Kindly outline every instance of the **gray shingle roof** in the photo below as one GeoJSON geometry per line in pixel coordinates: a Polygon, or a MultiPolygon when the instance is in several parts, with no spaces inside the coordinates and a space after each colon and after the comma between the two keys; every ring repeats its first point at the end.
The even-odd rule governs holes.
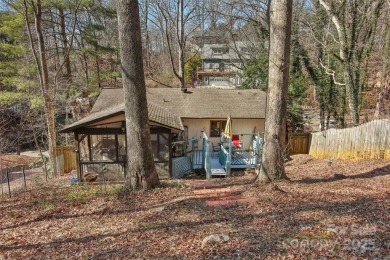
{"type": "MultiPolygon", "coordinates": [[[[183,93],[179,88],[148,88],[147,93],[149,117],[150,121],[175,129],[183,130],[181,118],[225,118],[229,115],[233,118],[265,118],[266,97],[266,93],[260,90],[238,90],[216,89],[189,89],[187,93],[183,93]]],[[[103,89],[91,111],[90,115],[62,129],[61,132],[70,132],[75,129],[110,117],[119,114],[124,113],[124,98],[123,89],[103,89]]]]}
{"type": "MultiPolygon", "coordinates": [[[[91,111],[91,114],[84,118],[78,121],[63,128],[60,132],[70,132],[80,127],[86,126],[93,123],[109,118],[116,115],[124,114],[125,109],[123,101],[122,103],[116,104],[112,106],[108,106],[104,109],[100,109],[99,111],[91,111]]],[[[180,130],[184,130],[181,119],[177,116],[169,111],[161,107],[151,103],[148,103],[148,116],[150,121],[167,127],[180,130]]]]}
{"type": "Polygon", "coordinates": [[[172,128],[180,130],[184,130],[184,128],[180,117],[179,117],[173,113],[162,107],[152,103],[148,102],[148,116],[150,121],[172,128]]]}
{"type": "MultiPolygon", "coordinates": [[[[265,92],[257,89],[247,90],[231,90],[225,89],[199,88],[188,89],[188,93],[184,93],[178,88],[147,88],[147,95],[148,103],[152,103],[168,110],[181,118],[226,118],[230,114],[232,118],[265,118],[266,96],[265,92]]],[[[92,112],[97,112],[116,105],[123,103],[123,89],[104,89],[93,107],[92,112]]]]}

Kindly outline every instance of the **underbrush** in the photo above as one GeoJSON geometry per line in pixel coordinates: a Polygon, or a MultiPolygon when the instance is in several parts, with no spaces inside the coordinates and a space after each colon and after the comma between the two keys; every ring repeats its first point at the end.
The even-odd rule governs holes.
{"type": "Polygon", "coordinates": [[[68,191],[66,192],[65,197],[67,200],[73,204],[84,204],[91,200],[92,199],[103,196],[119,194],[123,192],[125,188],[123,187],[125,186],[111,186],[105,187],[97,186],[93,186],[82,184],[76,184],[78,185],[73,185],[69,187],[68,191]]]}
{"type": "Polygon", "coordinates": [[[158,187],[159,188],[173,188],[186,189],[190,189],[190,187],[181,182],[175,181],[162,181],[158,187]]]}

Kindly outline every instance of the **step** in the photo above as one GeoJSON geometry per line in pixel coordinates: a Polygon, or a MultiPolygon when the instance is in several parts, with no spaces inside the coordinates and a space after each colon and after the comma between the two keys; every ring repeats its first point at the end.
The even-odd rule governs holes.
{"type": "Polygon", "coordinates": [[[225,169],[221,168],[215,168],[211,169],[211,175],[220,176],[225,176],[227,174],[225,169]]]}

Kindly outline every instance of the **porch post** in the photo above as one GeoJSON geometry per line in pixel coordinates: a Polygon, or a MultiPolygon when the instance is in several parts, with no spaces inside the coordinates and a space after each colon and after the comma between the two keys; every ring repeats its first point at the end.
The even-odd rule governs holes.
{"type": "Polygon", "coordinates": [[[75,143],[76,159],[76,167],[78,182],[80,182],[82,181],[81,174],[80,155],[80,144],[78,136],[78,133],[74,132],[75,143]]]}
{"type": "Polygon", "coordinates": [[[173,153],[172,140],[172,136],[173,136],[171,131],[170,130],[169,137],[169,175],[172,179],[172,163],[173,153]]]}
{"type": "Polygon", "coordinates": [[[192,154],[191,154],[192,168],[194,164],[194,157],[197,158],[194,156],[195,152],[194,141],[195,143],[194,137],[192,137],[191,140],[191,148],[192,154]]]}
{"type": "Polygon", "coordinates": [[[228,159],[229,163],[227,171],[227,176],[230,175],[231,166],[232,160],[232,141],[231,137],[228,138],[229,148],[228,159]]]}
{"type": "Polygon", "coordinates": [[[202,167],[205,168],[205,139],[203,131],[201,131],[202,133],[202,167]]]}

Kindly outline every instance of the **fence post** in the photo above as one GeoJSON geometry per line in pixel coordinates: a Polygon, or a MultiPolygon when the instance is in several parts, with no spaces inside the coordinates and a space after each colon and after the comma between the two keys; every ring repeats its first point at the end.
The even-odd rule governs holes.
{"type": "Polygon", "coordinates": [[[101,169],[102,167],[103,182],[104,186],[104,190],[106,191],[106,187],[105,174],[104,172],[106,171],[106,165],[102,163],[101,165],[102,165],[101,169]]]}
{"type": "Polygon", "coordinates": [[[22,169],[23,174],[25,189],[27,190],[26,178],[25,173],[25,167],[23,164],[22,169]]]}
{"type": "Polygon", "coordinates": [[[7,184],[8,184],[9,196],[11,199],[11,193],[10,184],[9,175],[8,166],[6,169],[7,184]]]}
{"type": "Polygon", "coordinates": [[[2,168],[0,167],[1,181],[1,189],[2,199],[4,195],[3,182],[4,181],[2,168]]]}

